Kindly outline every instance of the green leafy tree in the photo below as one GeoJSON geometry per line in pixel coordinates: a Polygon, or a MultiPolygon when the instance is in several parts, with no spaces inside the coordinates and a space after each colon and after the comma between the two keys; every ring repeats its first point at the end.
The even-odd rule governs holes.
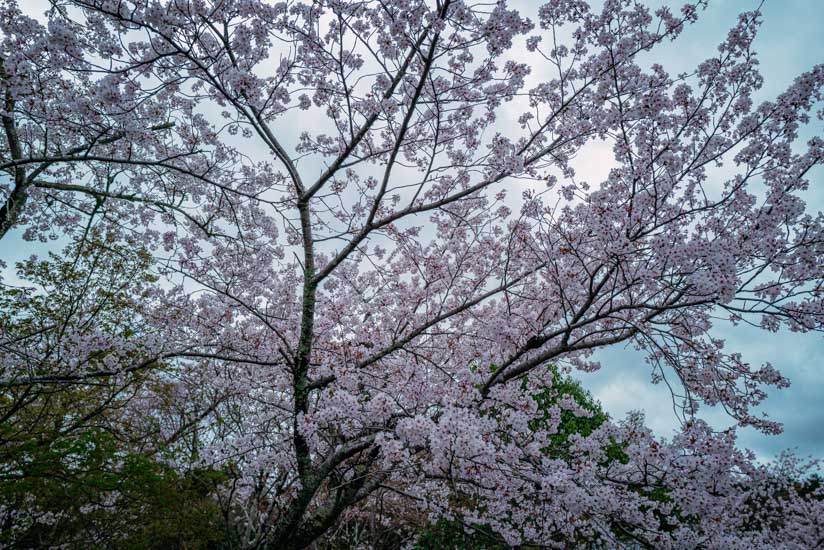
{"type": "Polygon", "coordinates": [[[226,472],[189,466],[148,427],[152,422],[136,425],[122,412],[129,402],[150,386],[154,392],[163,392],[163,365],[144,350],[147,335],[141,322],[142,309],[137,304],[155,278],[149,273],[149,256],[142,251],[113,245],[111,241],[92,232],[81,242],[69,246],[64,257],[53,254],[45,262],[32,259],[18,264],[18,276],[23,285],[0,285],[0,517],[0,547],[39,548],[62,545],[71,548],[206,548],[228,543],[215,493],[228,478],[226,472]]]}

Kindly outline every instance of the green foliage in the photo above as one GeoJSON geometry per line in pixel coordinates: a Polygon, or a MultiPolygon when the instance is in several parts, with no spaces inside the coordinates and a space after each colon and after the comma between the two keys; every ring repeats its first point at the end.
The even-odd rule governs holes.
{"type": "Polygon", "coordinates": [[[159,363],[147,361],[141,346],[143,330],[139,302],[154,278],[149,272],[150,258],[145,252],[116,245],[91,231],[86,241],[69,246],[64,257],[53,254],[46,260],[32,259],[18,264],[18,276],[26,286],[0,286],[0,488],[0,548],[42,548],[46,547],[139,549],[148,548],[212,548],[220,545],[226,536],[214,491],[228,479],[223,471],[193,469],[165,462],[158,456],[165,447],[149,419],[141,419],[140,426],[120,413],[128,402],[147,387],[162,388],[162,381],[150,373],[159,363]],[[121,377],[96,376],[84,379],[72,375],[110,370],[105,360],[112,351],[108,340],[135,344],[129,353],[120,352],[116,369],[145,363],[146,368],[121,377]],[[65,343],[68,336],[102,344],[79,353],[65,343]]]}
{"type": "Polygon", "coordinates": [[[603,424],[609,417],[602,407],[582,385],[571,377],[561,375],[557,367],[552,364],[549,368],[553,375],[553,384],[540,390],[532,395],[537,404],[542,416],[530,421],[530,427],[533,431],[545,426],[550,416],[549,410],[564,396],[569,396],[582,408],[589,412],[592,416],[578,416],[573,412],[565,409],[561,410],[557,432],[549,436],[551,444],[545,451],[554,457],[559,457],[567,447],[570,435],[576,434],[586,437],[603,424]]]}
{"type": "Polygon", "coordinates": [[[427,526],[420,535],[414,548],[420,550],[504,550],[510,547],[504,543],[499,541],[495,535],[482,526],[476,526],[466,530],[463,525],[456,521],[450,521],[442,518],[436,522],[427,526]]]}
{"type": "Polygon", "coordinates": [[[0,478],[0,499],[7,508],[30,518],[28,529],[13,531],[0,528],[0,546],[25,548],[46,547],[63,544],[70,548],[209,548],[223,540],[224,535],[217,506],[212,497],[216,488],[227,480],[226,473],[214,470],[194,470],[181,474],[174,468],[140,453],[123,451],[124,445],[109,433],[93,428],[53,440],[31,439],[12,447],[4,445],[0,478]],[[48,515],[53,519],[43,521],[48,515]]]}

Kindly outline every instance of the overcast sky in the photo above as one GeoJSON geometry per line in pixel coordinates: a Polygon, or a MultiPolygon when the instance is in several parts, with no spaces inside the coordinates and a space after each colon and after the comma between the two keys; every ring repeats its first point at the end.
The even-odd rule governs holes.
{"type": "MultiPolygon", "coordinates": [[[[824,338],[818,334],[801,335],[785,333],[774,334],[744,326],[718,326],[715,333],[726,340],[728,350],[740,351],[748,361],[757,365],[769,361],[791,379],[790,389],[774,392],[761,407],[774,419],[784,423],[785,432],[777,436],[766,436],[749,429],[741,430],[740,445],[754,450],[761,459],[768,459],[781,449],[796,448],[799,454],[824,458],[824,367],[824,338]]],[[[763,7],[764,23],[756,43],[766,84],[756,99],[771,99],[786,88],[798,74],[824,61],[824,50],[820,36],[824,23],[824,0],[768,0],[763,7]]],[[[576,373],[614,418],[622,418],[629,410],[644,410],[649,426],[659,435],[670,436],[677,425],[667,387],[650,384],[650,367],[644,361],[643,355],[629,348],[614,347],[596,354],[604,367],[595,374],[576,373]]],[[[759,0],[714,0],[703,14],[697,24],[687,29],[678,41],[657,50],[644,61],[660,63],[671,74],[692,70],[698,63],[716,53],[716,47],[736,20],[737,12],[757,8],[759,0]]],[[[608,146],[595,146],[579,159],[576,169],[582,178],[596,184],[611,168],[611,152],[608,146]]],[[[0,259],[10,264],[33,253],[40,254],[59,247],[21,242],[18,231],[0,242],[0,259]]],[[[812,185],[806,197],[811,210],[824,211],[824,171],[820,169],[811,176],[812,185]]],[[[706,411],[704,416],[720,429],[729,424],[729,419],[718,411],[706,411]]],[[[27,13],[42,11],[46,0],[22,0],[20,4],[27,13]]],[[[525,15],[532,17],[540,2],[522,0],[514,2],[525,15]]],[[[822,134],[822,125],[819,121],[808,132],[822,134]]],[[[651,3],[657,5],[668,2],[656,1],[651,3]]],[[[669,2],[676,7],[682,2],[669,2]]]]}

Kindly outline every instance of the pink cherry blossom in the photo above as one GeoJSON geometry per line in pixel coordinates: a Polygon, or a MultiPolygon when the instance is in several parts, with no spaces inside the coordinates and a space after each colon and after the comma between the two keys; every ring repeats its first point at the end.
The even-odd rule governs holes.
{"type": "MultiPolygon", "coordinates": [[[[0,56],[3,138],[0,142],[0,239],[20,229],[25,239],[81,245],[92,234],[147,256],[151,278],[131,280],[121,288],[140,329],[130,337],[68,324],[55,343],[4,340],[0,376],[4,388],[133,376],[135,365],[165,364],[168,395],[146,385],[120,413],[131,426],[155,434],[157,456],[183,446],[180,434],[198,431],[196,452],[177,452],[174,467],[231,466],[237,477],[220,502],[242,532],[244,548],[305,548],[345,516],[362,513],[376,502],[490,527],[508,543],[565,548],[574,540],[612,548],[629,541],[653,548],[812,548],[824,541],[822,489],[803,495],[796,482],[817,468],[788,455],[767,467],[736,446],[735,429],[717,433],[695,415],[703,405],[720,405],[739,425],[781,431],[759,408],[768,391],[790,385],[773,365],[754,365],[712,332],[718,316],[762,327],[816,333],[824,330],[824,215],[808,211],[801,195],[824,155],[822,138],[801,142],[801,131],[824,113],[824,64],[810,68],[774,100],[757,104],[753,96],[763,83],[753,45],[762,14],[745,12],[711,57],[678,77],[640,60],[700,19],[705,2],[655,12],[634,0],[607,0],[599,10],[582,0],[551,0],[528,15],[501,1],[489,4],[450,0],[271,2],[260,0],[56,0],[44,19],[14,0],[0,0],[0,56]],[[644,352],[655,380],[670,385],[684,428],[671,440],[656,439],[638,417],[607,421],[591,434],[571,436],[566,449],[547,450],[564,414],[592,415],[568,395],[541,412],[534,395],[553,386],[553,365],[564,372],[602,368],[591,357],[595,349],[628,344],[644,352]],[[614,164],[604,181],[581,181],[571,160],[595,140],[611,144],[614,164]],[[51,372],[27,373],[17,358],[22,353],[51,372]]],[[[78,314],[93,316],[94,302],[78,298],[78,314]]]]}

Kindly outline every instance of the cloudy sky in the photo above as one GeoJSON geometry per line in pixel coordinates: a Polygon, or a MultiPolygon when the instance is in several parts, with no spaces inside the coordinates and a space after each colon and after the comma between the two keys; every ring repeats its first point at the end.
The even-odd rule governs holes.
{"type": "MultiPolygon", "coordinates": [[[[762,407],[773,419],[785,423],[785,432],[777,436],[766,436],[750,429],[740,431],[740,444],[755,451],[761,459],[769,459],[782,449],[795,448],[799,454],[824,457],[824,340],[820,334],[769,333],[744,326],[735,327],[719,325],[715,333],[726,340],[728,350],[740,351],[752,364],[770,362],[791,379],[791,388],[770,395],[762,407]]],[[[756,44],[766,85],[755,99],[771,99],[786,88],[798,74],[824,61],[824,48],[819,35],[824,25],[824,0],[767,0],[762,7],[764,22],[756,44]]],[[[579,374],[584,383],[614,418],[621,418],[630,410],[644,410],[649,425],[660,436],[669,436],[678,424],[666,386],[655,386],[650,383],[650,369],[641,354],[631,349],[618,347],[600,352],[597,356],[604,368],[594,374],[579,374]]],[[[713,0],[697,24],[687,29],[678,41],[657,50],[643,61],[661,63],[671,75],[690,70],[703,60],[715,54],[717,45],[735,22],[738,12],[758,8],[759,0],[713,0]]],[[[605,177],[611,166],[610,147],[596,144],[580,157],[576,168],[580,177],[594,183],[605,177]]],[[[22,242],[17,232],[0,243],[0,259],[10,264],[33,253],[41,254],[56,247],[22,242]]],[[[811,176],[812,185],[806,197],[810,210],[824,211],[824,170],[820,169],[811,176]]],[[[720,411],[708,410],[702,415],[720,429],[731,422],[720,411]]],[[[24,0],[19,3],[30,14],[41,12],[48,3],[44,0],[24,0]]],[[[514,4],[526,15],[533,16],[540,2],[529,0],[515,0],[514,4]]],[[[823,133],[820,121],[807,134],[823,133]]],[[[682,3],[651,0],[653,5],[682,3]]]]}

